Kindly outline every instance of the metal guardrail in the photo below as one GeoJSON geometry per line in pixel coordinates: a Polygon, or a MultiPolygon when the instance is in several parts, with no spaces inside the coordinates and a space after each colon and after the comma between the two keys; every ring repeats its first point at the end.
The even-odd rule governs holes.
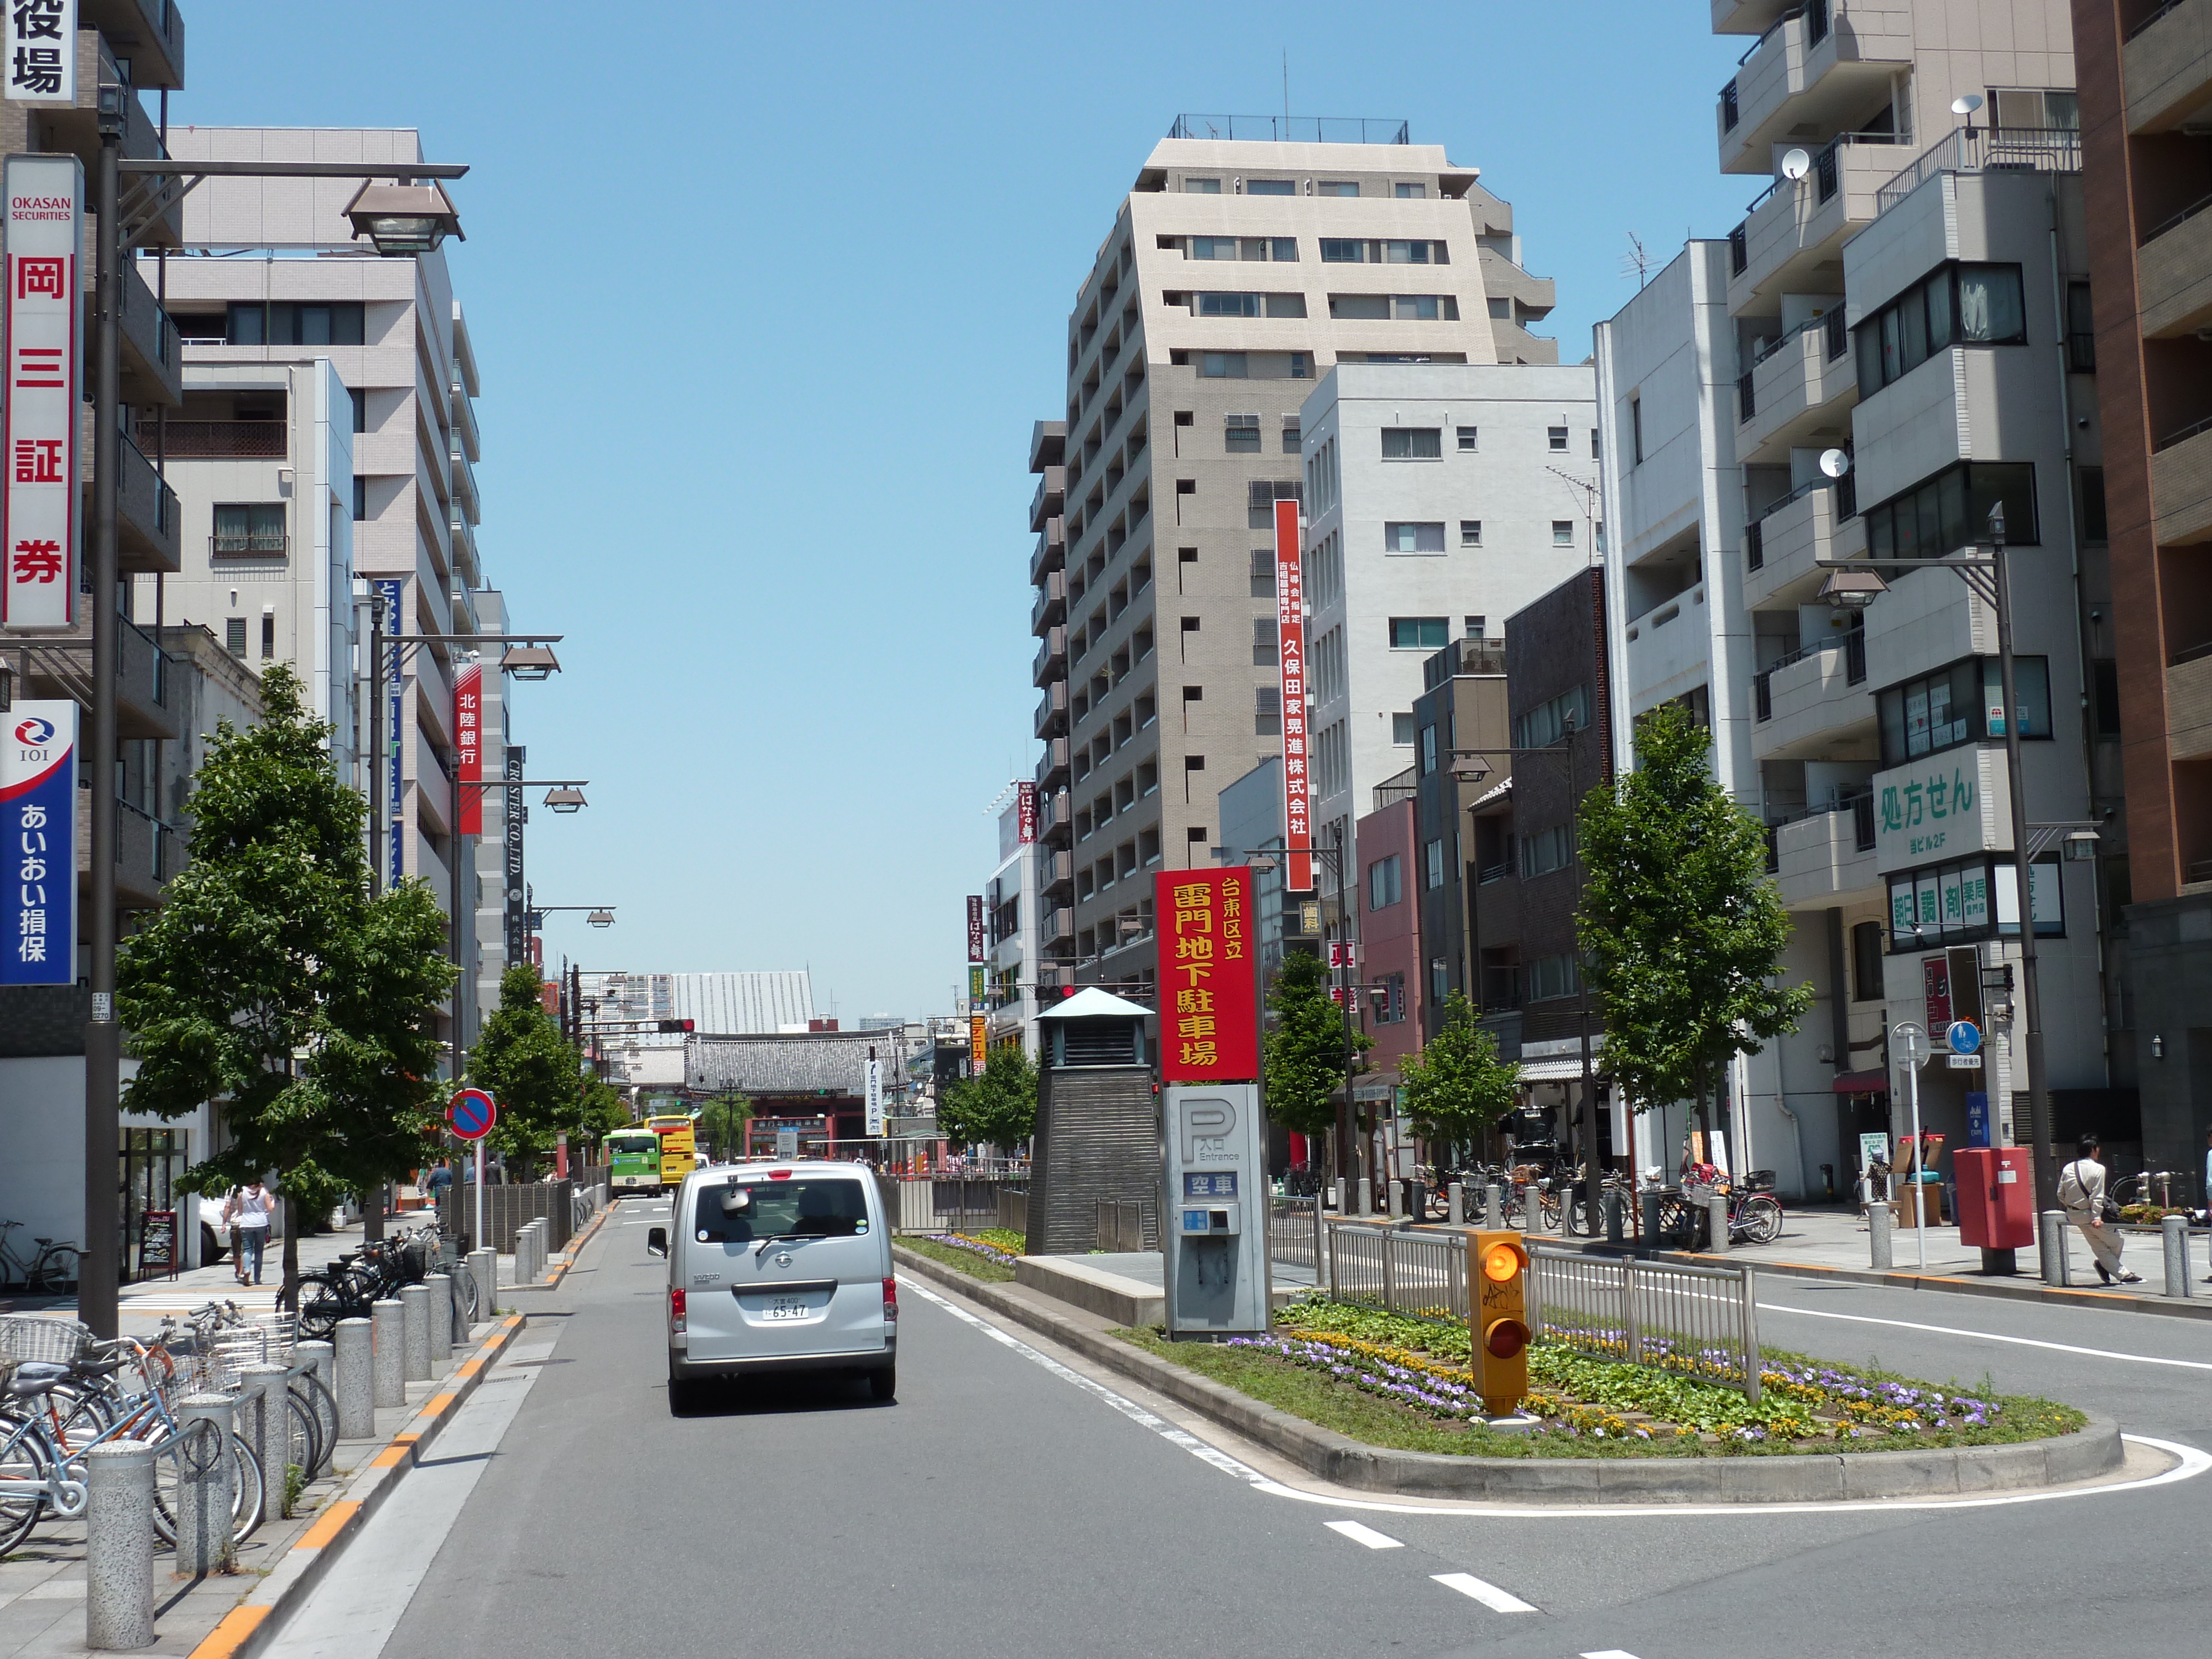
{"type": "Polygon", "coordinates": [[[1413,1316],[1443,1321],[1465,1321],[1469,1316],[1464,1233],[1431,1233],[1362,1224],[1331,1224],[1326,1230],[1327,1284],[1336,1300],[1371,1304],[1413,1316]]]}
{"type": "Polygon", "coordinates": [[[895,1189],[889,1206],[894,1218],[894,1230],[903,1234],[970,1231],[1001,1226],[1001,1191],[1018,1192],[1022,1196],[1024,1223],[1028,1178],[1025,1172],[1019,1176],[938,1175],[878,1176],[887,1188],[895,1189]]]}
{"type": "Polygon", "coordinates": [[[1754,1404],[1759,1400],[1760,1350],[1757,1329],[1753,1271],[1747,1267],[1715,1267],[1601,1256],[1536,1247],[1532,1249],[1527,1300],[1532,1329],[1590,1357],[1672,1370],[1701,1381],[1740,1389],[1754,1404]]]}
{"type": "Polygon", "coordinates": [[[1328,1224],[1323,1213],[1323,1200],[1319,1194],[1269,1199],[1268,1236],[1271,1260],[1310,1269],[1317,1285],[1325,1284],[1323,1271],[1327,1255],[1325,1241],[1328,1224]]]}

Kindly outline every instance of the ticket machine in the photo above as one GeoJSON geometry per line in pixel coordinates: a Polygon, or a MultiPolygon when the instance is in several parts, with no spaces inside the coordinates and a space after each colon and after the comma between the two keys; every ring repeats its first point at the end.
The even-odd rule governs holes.
{"type": "Polygon", "coordinates": [[[1265,1161],[1265,1135],[1256,1083],[1168,1085],[1164,1091],[1162,1120],[1164,1188],[1161,1212],[1166,1314],[1170,1339],[1266,1334],[1269,1327],[1270,1291],[1267,1230],[1269,1196],[1265,1161]]]}

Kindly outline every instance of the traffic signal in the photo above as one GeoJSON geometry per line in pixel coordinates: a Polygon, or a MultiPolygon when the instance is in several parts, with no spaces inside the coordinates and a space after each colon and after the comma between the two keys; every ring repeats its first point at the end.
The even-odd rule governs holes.
{"type": "Polygon", "coordinates": [[[1527,1320],[1525,1278],[1531,1259],[1519,1236],[1510,1231],[1478,1231],[1472,1234],[1474,1269],[1471,1329],[1474,1387],[1492,1414],[1509,1413],[1519,1405],[1528,1389],[1526,1351],[1532,1336],[1527,1320]]]}
{"type": "Polygon", "coordinates": [[[662,1034],[690,1034],[694,1031],[695,1022],[690,1019],[664,1019],[657,1021],[657,1030],[662,1034]]]}

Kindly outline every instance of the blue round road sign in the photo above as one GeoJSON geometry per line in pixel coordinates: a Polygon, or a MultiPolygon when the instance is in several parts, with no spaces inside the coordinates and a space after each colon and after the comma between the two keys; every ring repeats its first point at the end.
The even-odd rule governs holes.
{"type": "Polygon", "coordinates": [[[1978,1052],[1983,1039],[1981,1030],[1970,1021],[1958,1020],[1952,1023],[1946,1030],[1946,1038],[1953,1052],[1962,1054],[1971,1054],[1978,1052]]]}
{"type": "Polygon", "coordinates": [[[495,1123],[497,1114],[496,1103],[488,1092],[475,1087],[459,1091],[452,1098],[446,1115],[453,1133],[464,1140],[474,1141],[482,1139],[495,1123]]]}

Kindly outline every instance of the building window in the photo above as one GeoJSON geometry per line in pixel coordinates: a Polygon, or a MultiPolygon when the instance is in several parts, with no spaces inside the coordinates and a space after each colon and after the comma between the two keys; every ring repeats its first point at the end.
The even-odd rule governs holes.
{"type": "Polygon", "coordinates": [[[1256,293],[1214,293],[1198,294],[1198,315],[1203,318],[1219,317],[1257,318],[1263,314],[1262,296],[1256,293]]]}
{"type": "Polygon", "coordinates": [[[1395,746],[1411,747],[1415,740],[1415,717],[1411,711],[1401,711],[1392,714],[1392,739],[1395,746]]]}
{"type": "Polygon", "coordinates": [[[359,345],[364,343],[365,307],[362,302],[234,301],[227,307],[227,341],[233,345],[359,345]]]}
{"type": "Polygon", "coordinates": [[[1554,426],[1547,428],[1547,441],[1550,453],[1565,453],[1568,447],[1568,428],[1565,426],[1554,426]]]}
{"type": "Polygon", "coordinates": [[[1431,263],[1431,244],[1425,240],[1386,240],[1383,244],[1384,263],[1395,264],[1426,264],[1431,263]]]}
{"type": "Polygon", "coordinates": [[[368,393],[364,389],[349,388],[349,393],[352,409],[352,432],[356,434],[365,434],[368,430],[367,412],[368,393]]]}
{"type": "Polygon", "coordinates": [[[1538,958],[1528,969],[1528,1001],[1537,1001],[1563,998],[1576,994],[1579,982],[1576,957],[1571,953],[1538,958]]]}
{"type": "Polygon", "coordinates": [[[1295,181],[1288,179],[1255,179],[1246,180],[1246,193],[1257,196],[1291,196],[1296,194],[1295,181]]]}
{"type": "Polygon", "coordinates": [[[1377,981],[1373,995],[1374,1018],[1377,1024],[1400,1024],[1407,1018],[1403,973],[1383,975],[1377,981]]]}
{"type": "Polygon", "coordinates": [[[1513,721],[1513,743],[1516,747],[1532,748],[1549,745],[1570,732],[1585,730],[1589,727],[1592,703],[1590,687],[1587,684],[1577,686],[1516,717],[1513,721]]]}
{"type": "Polygon", "coordinates": [[[1300,453],[1302,428],[1300,418],[1295,416],[1285,416],[1282,417],[1281,437],[1281,452],[1286,454],[1300,453]]]}
{"type": "Polygon", "coordinates": [[[1470,615],[1464,617],[1464,635],[1467,639],[1482,641],[1486,636],[1486,617],[1482,615],[1470,615]]]}
{"type": "Polygon", "coordinates": [[[1571,520],[1553,520],[1552,525],[1552,541],[1554,547],[1571,547],[1574,545],[1573,526],[1571,520]]]}
{"type": "Polygon", "coordinates": [[[1449,965],[1446,957],[1435,957],[1431,959],[1429,966],[1430,994],[1432,1003],[1440,1006],[1449,994],[1449,965]]]}
{"type": "Polygon", "coordinates": [[[1395,854],[1370,863],[1368,869],[1370,911],[1384,909],[1399,902],[1402,897],[1402,873],[1400,858],[1395,854]]]}
{"type": "Polygon", "coordinates": [[[2104,472],[2101,466],[2084,466],[2078,469],[2081,495],[2081,525],[2083,539],[2094,544],[2109,540],[2106,497],[2104,472]]]}
{"type": "MultiPolygon", "coordinates": [[[[1851,928],[1852,994],[1854,1001],[1880,1001],[1884,996],[1881,926],[1876,921],[1857,923],[1851,928]]],[[[1837,1063],[1843,1066],[1844,1056],[1838,1055],[1837,1063]]]]}
{"type": "Polygon", "coordinates": [[[1442,553],[1444,550],[1444,525],[1441,522],[1408,522],[1390,521],[1384,525],[1384,550],[1389,553],[1442,553]]]}
{"type": "Polygon", "coordinates": [[[1309,354],[1302,352],[1293,352],[1289,355],[1290,379],[1303,380],[1311,378],[1311,361],[1309,354]]]}
{"type": "Polygon", "coordinates": [[[1278,620],[1271,617],[1254,618],[1252,625],[1252,660],[1255,665],[1275,666],[1279,661],[1278,620]]]}
{"type": "Polygon", "coordinates": [[[1396,199],[1424,199],[1426,194],[1425,184],[1401,182],[1395,185],[1394,195],[1396,199]]]}
{"type": "Polygon", "coordinates": [[[1426,888],[1434,890],[1443,885],[1445,868],[1444,844],[1441,837],[1426,842],[1425,848],[1425,878],[1426,888]]]}
{"type": "Polygon", "coordinates": [[[1381,429],[1382,457],[1386,459],[1411,460],[1441,459],[1441,428],[1389,428],[1381,429]]]}
{"type": "Polygon", "coordinates": [[[1258,736],[1280,736],[1282,732],[1280,690],[1275,687],[1261,687],[1255,690],[1255,734],[1258,736]]]}
{"type": "Polygon", "coordinates": [[[1201,355],[1201,375],[1206,378],[1248,378],[1247,355],[1242,352],[1207,352],[1201,355]]]}
{"type": "Polygon", "coordinates": [[[213,509],[213,554],[222,556],[283,555],[286,550],[285,507],[280,503],[218,504],[213,509]]]}
{"type": "Polygon", "coordinates": [[[1218,195],[1221,193],[1221,180],[1218,178],[1187,178],[1183,181],[1182,189],[1185,193],[1218,195]]]}
{"type": "MultiPolygon", "coordinates": [[[[2016,866],[2008,860],[1976,859],[1897,874],[1889,878],[1891,950],[1895,952],[1916,951],[1981,936],[2017,937],[2019,930],[2016,866]]],[[[2055,854],[2031,865],[2031,902],[2035,934],[2062,937],[2065,932],[2059,864],[2055,854]]]]}
{"type": "Polygon", "coordinates": [[[1322,180],[1317,186],[1318,194],[1323,197],[1340,198],[1357,198],[1360,193],[1359,183],[1351,180],[1322,180]]]}
{"type": "Polygon", "coordinates": [[[1457,449],[1462,453],[1474,453],[1479,450],[1479,428],[1473,426],[1461,426],[1456,428],[1457,449]]]}
{"type": "Polygon", "coordinates": [[[1446,617],[1393,617],[1389,620],[1390,647],[1396,649],[1437,649],[1448,643],[1448,623],[1446,617]]]}
{"type": "Polygon", "coordinates": [[[2084,280],[2069,283],[2066,293],[2068,362],[2070,369],[2088,374],[2095,369],[2095,338],[2091,285],[2084,280]]]}
{"type": "Polygon", "coordinates": [[[1644,459],[1640,397],[1632,396],[1629,401],[1629,409],[1632,438],[1632,465],[1640,465],[1644,459]]]}
{"type": "Polygon", "coordinates": [[[1960,462],[1898,496],[1864,510],[1869,556],[1877,560],[1937,558],[1987,538],[1990,509],[2002,506],[2008,545],[2039,545],[2033,465],[2027,463],[1960,462]]]}
{"type": "MultiPolygon", "coordinates": [[[[1876,697],[1883,766],[1891,767],[1948,748],[2005,736],[2000,665],[1994,658],[1973,658],[1881,690],[1876,697]]],[[[2051,737],[2047,659],[2040,656],[2016,656],[2015,678],[2021,704],[2020,730],[2023,739],[2044,739],[2051,737]]]]}
{"type": "Polygon", "coordinates": [[[352,482],[352,518],[356,522],[365,521],[368,517],[366,479],[356,473],[352,482]]]}
{"type": "Polygon", "coordinates": [[[1249,598],[1273,598],[1276,592],[1277,556],[1273,550],[1266,547],[1249,550],[1249,598]]]}
{"type": "Polygon", "coordinates": [[[2016,264],[1952,264],[1944,265],[1863,320],[1855,331],[1861,396],[1869,397],[1954,344],[2023,343],[2026,339],[2021,269],[2016,264]]]}
{"type": "Polygon", "coordinates": [[[1300,480],[1251,481],[1248,487],[1248,529],[1273,529],[1274,523],[1274,503],[1280,500],[1303,501],[1302,486],[1300,480]]]}
{"type": "Polygon", "coordinates": [[[1419,769],[1421,775],[1427,775],[1434,773],[1437,767],[1437,728],[1433,724],[1420,726],[1419,769]]]}
{"type": "Polygon", "coordinates": [[[244,617],[232,617],[226,620],[225,628],[226,648],[232,656],[242,659],[247,654],[247,623],[244,617]]]}
{"type": "Polygon", "coordinates": [[[264,660],[273,659],[276,653],[276,623],[273,614],[264,612],[261,620],[261,658],[264,660]]]}
{"type": "Polygon", "coordinates": [[[1230,453],[1259,453],[1261,449],[1260,416],[1256,414],[1231,414],[1225,415],[1224,451],[1230,453]]]}
{"type": "Polygon", "coordinates": [[[1482,544],[1482,526],[1480,520],[1460,520],[1460,544],[1464,548],[1480,548],[1482,544]]]}
{"type": "Polygon", "coordinates": [[[2122,734],[2117,659],[2110,658],[2097,658],[2091,660],[2091,671],[2094,730],[2099,737],[2117,738],[2122,734]]]}
{"type": "Polygon", "coordinates": [[[1558,824],[1520,837],[1522,877],[1530,878],[1565,868],[1572,860],[1573,836],[1571,825],[1558,824]]]}
{"type": "Polygon", "coordinates": [[[1322,239],[1321,242],[1321,258],[1323,263],[1366,263],[1367,244],[1364,240],[1322,239]]]}
{"type": "Polygon", "coordinates": [[[1601,446],[1600,430],[1593,427],[1589,433],[1591,459],[1595,460],[1601,459],[1601,446]]]}

